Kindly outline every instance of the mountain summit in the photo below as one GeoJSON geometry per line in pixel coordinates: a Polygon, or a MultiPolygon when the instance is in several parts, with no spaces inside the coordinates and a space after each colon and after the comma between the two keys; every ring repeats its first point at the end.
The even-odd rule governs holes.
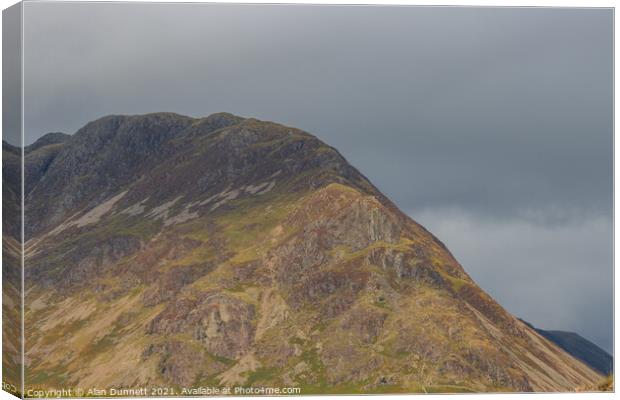
{"type": "Polygon", "coordinates": [[[173,387],[177,389],[207,385],[298,386],[304,393],[444,392],[467,391],[569,391],[594,385],[603,377],[513,316],[476,285],[440,240],[401,212],[334,149],[306,132],[279,124],[222,113],[196,119],[167,112],[136,116],[110,116],[91,122],[70,137],[59,136],[28,151],[26,158],[26,327],[26,387],[173,387]]]}

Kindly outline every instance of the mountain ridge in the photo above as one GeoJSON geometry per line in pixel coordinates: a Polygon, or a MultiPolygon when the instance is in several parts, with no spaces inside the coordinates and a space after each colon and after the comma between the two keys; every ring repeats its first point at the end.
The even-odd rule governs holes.
{"type": "Polygon", "coordinates": [[[195,119],[168,112],[139,116],[111,116],[92,121],[64,142],[40,147],[29,153],[27,181],[26,238],[27,323],[35,328],[27,333],[28,377],[33,385],[161,385],[232,384],[301,385],[307,393],[343,393],[453,391],[565,391],[595,384],[603,377],[512,316],[477,286],[441,241],[403,213],[338,152],[307,132],[279,124],[222,113],[195,119]]]}
{"type": "Polygon", "coordinates": [[[537,328],[528,322],[521,319],[519,319],[535,330],[544,337],[553,342],[573,356],[579,359],[596,370],[605,375],[613,374],[613,357],[602,348],[575,332],[556,330],[545,330],[537,328]]]}

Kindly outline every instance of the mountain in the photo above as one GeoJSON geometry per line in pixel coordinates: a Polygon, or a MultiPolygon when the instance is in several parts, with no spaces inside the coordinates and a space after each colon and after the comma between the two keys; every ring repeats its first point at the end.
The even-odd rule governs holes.
{"type": "Polygon", "coordinates": [[[26,154],[30,153],[42,147],[49,146],[48,149],[52,147],[50,145],[61,144],[68,140],[71,136],[67,134],[60,132],[52,132],[44,135],[37,139],[32,145],[25,146],[24,150],[26,154]]]}
{"type": "Polygon", "coordinates": [[[613,374],[613,357],[600,347],[584,338],[577,333],[557,330],[543,330],[535,327],[527,322],[522,321],[537,331],[541,335],[556,344],[563,349],[576,358],[582,361],[597,371],[605,375],[613,374]]]}
{"type": "Polygon", "coordinates": [[[2,165],[2,208],[3,212],[2,235],[2,349],[2,373],[5,390],[15,393],[20,385],[21,379],[19,372],[21,368],[21,292],[21,248],[20,244],[21,230],[21,203],[20,199],[21,187],[21,153],[20,148],[11,145],[3,141],[2,148],[3,152],[2,165]]]}
{"type": "Polygon", "coordinates": [[[613,372],[613,357],[596,345],[579,335],[573,332],[559,331],[556,330],[546,331],[538,329],[536,330],[544,337],[555,343],[560,347],[575,357],[601,373],[606,375],[613,372]]]}
{"type": "Polygon", "coordinates": [[[404,214],[336,150],[304,131],[274,123],[222,113],[194,119],[169,112],[134,116],[108,116],[89,123],[73,135],[29,148],[26,158],[25,333],[27,388],[74,387],[171,387],[180,395],[182,388],[217,385],[300,387],[303,393],[451,392],[472,391],[568,391],[596,385],[604,377],[504,310],[471,279],[442,242],[404,214]]]}

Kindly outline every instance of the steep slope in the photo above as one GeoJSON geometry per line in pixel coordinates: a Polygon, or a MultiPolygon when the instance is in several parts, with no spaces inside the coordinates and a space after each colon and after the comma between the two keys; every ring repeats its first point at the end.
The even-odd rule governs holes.
{"type": "Polygon", "coordinates": [[[524,321],[529,326],[536,330],[539,334],[557,345],[576,358],[582,361],[586,364],[602,374],[607,375],[613,373],[613,357],[600,347],[584,338],[577,333],[557,330],[544,330],[534,327],[530,324],[524,321]]]}
{"type": "Polygon", "coordinates": [[[24,189],[26,194],[30,192],[32,188],[43,176],[56,156],[57,156],[66,141],[70,139],[70,136],[62,133],[48,133],[40,138],[34,143],[25,147],[24,154],[26,158],[24,168],[25,181],[26,185],[24,189]]]}
{"type": "Polygon", "coordinates": [[[613,369],[613,358],[607,353],[596,345],[577,334],[573,332],[559,331],[551,331],[537,330],[542,336],[555,343],[570,354],[577,358],[601,373],[606,375],[612,373],[613,369]]]}
{"type": "Polygon", "coordinates": [[[2,329],[2,370],[4,389],[16,394],[21,383],[21,337],[20,333],[21,319],[21,248],[20,244],[21,230],[21,201],[20,197],[21,191],[20,149],[2,141],[2,199],[3,215],[2,248],[2,329]]]}
{"type": "Polygon", "coordinates": [[[179,390],[197,385],[300,386],[305,393],[500,391],[569,391],[585,385],[594,386],[602,377],[507,312],[473,282],[443,244],[427,231],[402,213],[337,152],[310,134],[277,124],[220,113],[199,120],[168,113],[139,116],[111,116],[92,122],[66,141],[36,180],[28,183],[26,266],[27,387],[128,387],[169,385],[179,390]]]}

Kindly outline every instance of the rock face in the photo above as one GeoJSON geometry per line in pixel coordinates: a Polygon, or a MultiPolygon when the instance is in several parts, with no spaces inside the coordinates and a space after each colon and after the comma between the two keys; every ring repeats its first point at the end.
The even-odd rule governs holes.
{"type": "Polygon", "coordinates": [[[165,113],[136,116],[109,116],[88,124],[71,137],[51,138],[28,150],[26,173],[26,387],[109,387],[223,385],[300,386],[305,393],[447,392],[464,391],[568,391],[595,384],[603,377],[512,316],[477,286],[439,240],[401,212],[335,150],[308,133],[281,125],[222,113],[199,119],[165,113]]]}

